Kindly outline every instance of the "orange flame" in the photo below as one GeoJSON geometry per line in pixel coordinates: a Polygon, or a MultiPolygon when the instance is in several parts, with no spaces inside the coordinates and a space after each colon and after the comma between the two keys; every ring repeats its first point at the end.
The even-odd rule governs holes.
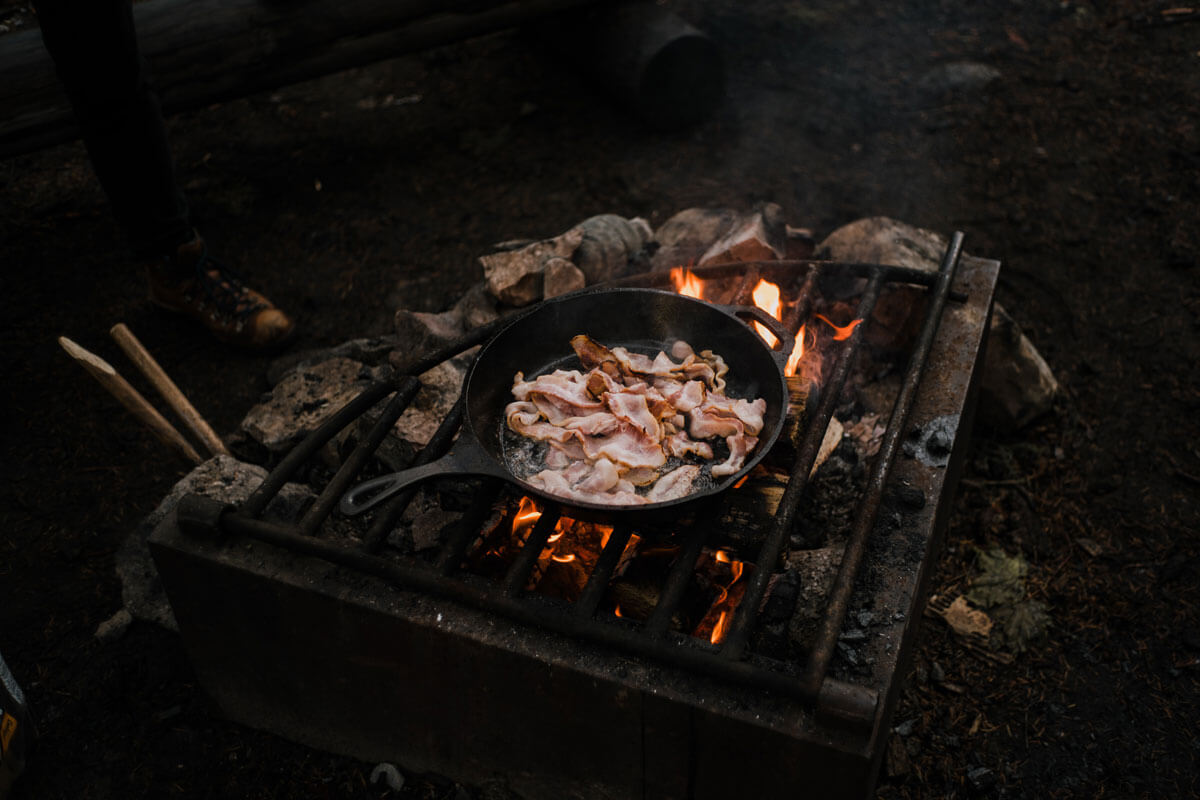
{"type": "Polygon", "coordinates": [[[796,333],[794,346],[791,354],[785,366],[785,376],[793,376],[797,375],[800,363],[803,359],[805,354],[805,325],[801,325],[800,330],[796,333]]]}
{"type": "MultiPolygon", "coordinates": [[[[782,308],[780,289],[777,285],[761,278],[754,288],[752,294],[755,305],[777,319],[780,319],[782,308]]],[[[778,340],[767,328],[756,321],[753,326],[769,347],[774,347],[778,340]]]]}
{"type": "Polygon", "coordinates": [[[702,300],[703,288],[702,283],[687,267],[675,267],[670,270],[670,277],[676,292],[680,294],[702,300]]]}
{"type": "Polygon", "coordinates": [[[551,554],[551,559],[556,562],[561,563],[569,563],[577,559],[574,553],[569,554],[562,555],[556,554],[551,554]]]}
{"type": "Polygon", "coordinates": [[[517,513],[513,516],[512,527],[513,533],[518,533],[535,524],[540,517],[542,513],[533,500],[528,497],[522,497],[518,507],[517,513]]]}
{"type": "Polygon", "coordinates": [[[739,601],[730,602],[730,590],[741,578],[744,572],[745,566],[744,562],[732,558],[728,551],[718,549],[714,554],[714,559],[718,562],[730,565],[730,579],[728,584],[721,588],[719,597],[714,602],[712,608],[720,610],[714,624],[709,639],[711,644],[719,644],[725,636],[732,621],[732,611],[739,601]]]}
{"type": "Polygon", "coordinates": [[[722,610],[713,628],[710,638],[710,643],[714,644],[719,644],[723,639],[727,632],[729,625],[730,615],[726,610],[722,610]]]}
{"type": "Polygon", "coordinates": [[[614,615],[618,617],[623,617],[623,614],[621,612],[620,606],[621,605],[617,604],[614,609],[614,615]]]}
{"type": "Polygon", "coordinates": [[[853,331],[863,321],[857,318],[845,326],[838,326],[821,314],[815,314],[816,317],[824,322],[834,329],[835,333],[833,337],[835,341],[842,341],[849,338],[853,331]]]}

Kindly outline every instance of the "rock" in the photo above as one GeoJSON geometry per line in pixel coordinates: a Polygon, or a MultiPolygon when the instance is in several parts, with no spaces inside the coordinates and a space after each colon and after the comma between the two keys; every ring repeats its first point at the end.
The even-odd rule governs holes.
{"type": "Polygon", "coordinates": [[[1026,425],[1050,409],[1059,390],[1058,382],[1044,359],[1002,306],[994,304],[982,376],[979,412],[981,421],[1003,430],[1014,431],[1026,425]]]}
{"type": "Polygon", "coordinates": [[[704,253],[717,241],[730,231],[741,215],[733,209],[690,208],[677,213],[655,231],[655,241],[658,246],[650,261],[651,271],[665,271],[673,268],[696,264],[704,253]]]}
{"type": "MultiPolygon", "coordinates": [[[[267,470],[224,455],[218,455],[199,465],[177,483],[153,511],[143,519],[126,539],[116,554],[116,571],[121,581],[124,607],[133,618],[157,624],[173,631],[178,629],[146,543],[147,539],[157,525],[172,512],[184,495],[193,493],[235,504],[244,501],[266,477],[267,470]]],[[[264,518],[292,522],[316,497],[307,486],[288,483],[264,512],[264,518]]]]}
{"type": "Polygon", "coordinates": [[[342,357],[335,357],[319,363],[297,369],[283,377],[274,388],[267,399],[251,408],[239,427],[239,431],[260,444],[271,454],[281,454],[289,450],[304,436],[361,392],[371,382],[384,379],[391,371],[387,366],[368,367],[360,362],[342,357]]]}
{"type": "Polygon", "coordinates": [[[415,357],[429,353],[455,340],[465,332],[462,310],[455,309],[437,314],[399,309],[394,315],[393,324],[399,348],[408,355],[415,357]]]}
{"type": "MultiPolygon", "coordinates": [[[[627,219],[617,215],[605,214],[588,218],[575,227],[584,234],[573,259],[585,277],[587,284],[603,283],[639,271],[644,271],[645,250],[655,236],[646,220],[639,218],[627,219]]],[[[546,297],[552,296],[547,289],[546,297]]]]}
{"type": "Polygon", "coordinates": [[[488,324],[500,318],[502,312],[498,307],[496,299],[490,294],[487,282],[483,281],[472,286],[454,306],[452,310],[461,316],[463,328],[469,330],[488,324]]]}
{"type": "Polygon", "coordinates": [[[570,259],[582,241],[585,233],[578,226],[552,239],[536,242],[516,250],[495,253],[480,257],[489,291],[497,300],[512,306],[525,306],[542,298],[544,266],[550,258],[570,259]]]}
{"type": "Polygon", "coordinates": [[[832,232],[816,247],[816,257],[824,259],[886,264],[930,271],[937,270],[948,242],[940,234],[913,226],[887,217],[870,217],[851,222],[832,232]]]}
{"type": "Polygon", "coordinates": [[[370,365],[378,365],[386,362],[388,355],[399,346],[403,346],[404,341],[401,337],[388,336],[354,339],[333,347],[290,353],[274,360],[268,366],[266,375],[269,385],[274,386],[289,372],[299,368],[308,367],[335,357],[347,358],[370,365]]]}
{"type": "Polygon", "coordinates": [[[788,260],[806,260],[812,257],[816,248],[816,243],[811,230],[806,228],[801,228],[785,225],[785,231],[786,235],[785,256],[788,260]]]}
{"type": "Polygon", "coordinates": [[[382,782],[392,791],[399,792],[405,784],[405,779],[403,775],[393,764],[386,763],[381,763],[374,767],[370,775],[369,780],[372,785],[382,782]]]}
{"type": "Polygon", "coordinates": [[[767,203],[760,208],[742,216],[735,223],[721,238],[711,244],[698,260],[697,264],[728,262],[745,262],[784,259],[787,253],[787,233],[781,207],[773,203],[767,203]]]}
{"type": "Polygon", "coordinates": [[[565,259],[556,258],[548,261],[545,266],[543,296],[545,300],[584,288],[587,284],[588,280],[583,271],[572,262],[565,259]]]}
{"type": "Polygon", "coordinates": [[[449,414],[461,391],[464,378],[473,355],[465,354],[433,367],[419,377],[422,387],[411,404],[396,422],[393,430],[397,436],[417,448],[424,447],[432,437],[444,418],[449,414]]]}
{"type": "MultiPolygon", "coordinates": [[[[1002,307],[995,303],[990,327],[981,383],[980,414],[985,422],[1009,431],[1018,429],[1049,409],[1058,390],[1058,382],[1039,352],[1002,307]]],[[[817,257],[835,260],[890,264],[928,271],[937,271],[948,241],[939,234],[884,217],[874,217],[856,221],[834,231],[817,247],[817,257]]],[[[868,341],[877,346],[889,346],[896,341],[908,346],[921,322],[921,290],[907,287],[891,287],[881,295],[873,315],[873,324],[867,331],[868,341]]],[[[856,290],[853,284],[842,287],[848,295],[856,290]]],[[[835,295],[839,287],[822,286],[823,291],[830,287],[835,295]]]]}
{"type": "Polygon", "coordinates": [[[93,635],[98,641],[103,642],[115,641],[123,636],[134,618],[127,608],[122,607],[111,617],[100,624],[93,635]]]}

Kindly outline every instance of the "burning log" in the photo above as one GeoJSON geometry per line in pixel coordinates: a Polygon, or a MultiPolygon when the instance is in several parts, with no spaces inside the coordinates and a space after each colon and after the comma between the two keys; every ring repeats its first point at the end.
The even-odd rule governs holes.
{"type": "Polygon", "coordinates": [[[582,241],[584,232],[578,228],[572,229],[551,239],[535,242],[518,249],[482,256],[479,260],[483,268],[489,292],[499,301],[514,306],[524,306],[542,298],[545,264],[552,259],[566,259],[571,257],[582,241]]]}
{"type": "Polygon", "coordinates": [[[554,238],[530,243],[516,242],[499,252],[483,256],[479,259],[484,270],[487,288],[492,297],[505,304],[519,307],[590,284],[601,283],[628,274],[632,265],[640,264],[645,249],[653,234],[647,222],[641,218],[627,219],[606,213],[589,218],[554,238]]]}
{"type": "Polygon", "coordinates": [[[768,203],[739,219],[730,231],[709,246],[697,263],[744,262],[783,259],[787,252],[787,235],[781,207],[773,203],[768,203]]]}
{"type": "Polygon", "coordinates": [[[651,260],[652,271],[663,271],[682,266],[731,261],[741,262],[782,259],[789,256],[789,249],[811,252],[803,243],[806,232],[794,228],[796,243],[789,248],[790,235],[781,209],[777,204],[768,203],[755,210],[744,213],[729,209],[713,209],[693,208],[678,213],[661,226],[656,233],[657,250],[651,260]]]}

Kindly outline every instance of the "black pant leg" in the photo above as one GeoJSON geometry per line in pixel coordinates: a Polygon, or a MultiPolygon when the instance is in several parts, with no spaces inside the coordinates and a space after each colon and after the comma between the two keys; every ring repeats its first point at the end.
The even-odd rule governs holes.
{"type": "Polygon", "coordinates": [[[116,218],[137,256],[168,254],[191,236],[187,205],[176,179],[158,98],[149,84],[146,67],[138,49],[130,0],[34,0],[45,44],[73,107],[94,170],[109,199],[116,218]]]}

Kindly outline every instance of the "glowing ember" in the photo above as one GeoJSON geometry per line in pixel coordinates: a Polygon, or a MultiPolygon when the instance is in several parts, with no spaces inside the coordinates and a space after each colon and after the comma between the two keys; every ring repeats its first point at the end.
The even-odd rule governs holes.
{"type": "Polygon", "coordinates": [[[838,326],[821,314],[815,314],[816,317],[833,328],[835,332],[833,338],[836,341],[847,340],[854,330],[863,320],[857,318],[845,326],[838,326]]]}
{"type": "Polygon", "coordinates": [[[563,555],[555,554],[551,554],[551,559],[556,562],[561,563],[570,563],[576,559],[576,555],[573,553],[563,555]]]}
{"type": "Polygon", "coordinates": [[[699,299],[703,299],[703,289],[702,282],[686,267],[676,267],[671,269],[670,274],[671,280],[676,292],[682,295],[699,299]]]}
{"type": "MultiPolygon", "coordinates": [[[[781,319],[782,307],[781,294],[778,285],[765,280],[760,279],[753,291],[752,295],[755,305],[777,319],[781,319]]],[[[767,328],[756,321],[753,325],[758,333],[770,347],[774,347],[778,340],[767,328]]]]}

